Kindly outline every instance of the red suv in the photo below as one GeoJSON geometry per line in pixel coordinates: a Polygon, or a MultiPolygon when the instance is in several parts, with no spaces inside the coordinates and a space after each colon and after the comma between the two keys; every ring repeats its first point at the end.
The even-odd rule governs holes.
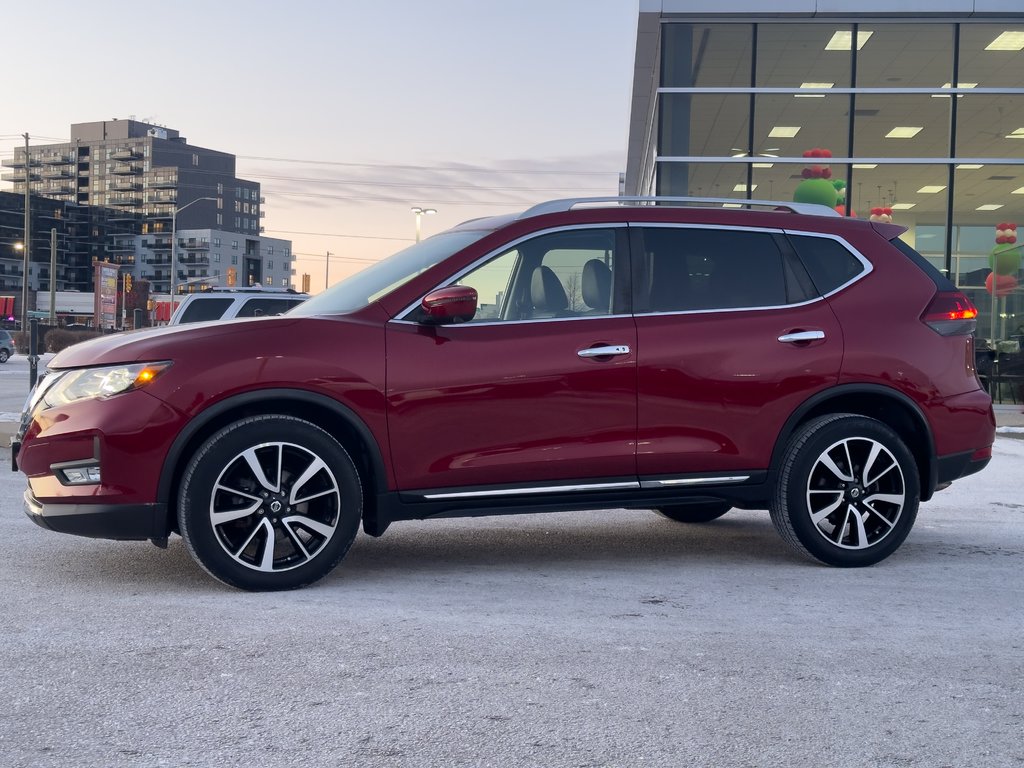
{"type": "Polygon", "coordinates": [[[15,465],[28,476],[27,514],[47,529],[95,537],[165,541],[178,532],[197,561],[216,578],[236,587],[259,590],[300,587],[325,575],[341,561],[359,529],[378,536],[395,520],[613,507],[651,509],[683,523],[708,522],[734,508],[768,509],[778,532],[796,549],[830,565],[864,567],[898,549],[914,523],[920,500],[989,462],[995,427],[991,404],[974,371],[975,307],[928,262],[898,238],[901,227],[844,218],[821,206],[743,202],[744,208],[698,205],[686,200],[615,199],[547,202],[522,214],[469,221],[380,262],[281,316],[126,333],[78,344],[57,355],[29,401],[13,450],[15,465]]]}

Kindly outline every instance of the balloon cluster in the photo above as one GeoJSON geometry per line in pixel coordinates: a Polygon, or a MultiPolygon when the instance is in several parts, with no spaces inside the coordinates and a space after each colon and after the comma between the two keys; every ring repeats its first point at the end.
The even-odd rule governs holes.
{"type": "MultiPolygon", "coordinates": [[[[805,167],[802,172],[803,178],[808,179],[822,178],[827,179],[831,178],[832,173],[830,167],[816,164],[809,167],[805,167]]],[[[831,151],[827,149],[815,148],[803,152],[803,157],[807,158],[824,159],[833,157],[831,151]]]]}
{"type": "MultiPolygon", "coordinates": [[[[832,174],[830,166],[815,163],[803,169],[801,174],[804,180],[799,183],[794,193],[794,201],[800,203],[808,203],[824,205],[834,209],[840,201],[840,194],[845,192],[845,183],[840,184],[839,180],[830,181],[832,174]]],[[[803,156],[810,159],[821,160],[832,158],[831,150],[816,148],[804,152],[803,156]]]]}
{"type": "Polygon", "coordinates": [[[996,297],[1004,297],[1013,292],[1018,286],[1018,280],[1017,276],[1021,267],[1021,247],[1015,245],[1017,240],[1016,234],[1017,224],[1007,222],[996,225],[996,244],[990,254],[989,260],[992,271],[987,278],[985,284],[987,292],[996,297]]]}
{"type": "Polygon", "coordinates": [[[869,220],[873,222],[888,223],[892,223],[893,218],[892,214],[893,210],[891,207],[874,207],[870,209],[869,220]]]}

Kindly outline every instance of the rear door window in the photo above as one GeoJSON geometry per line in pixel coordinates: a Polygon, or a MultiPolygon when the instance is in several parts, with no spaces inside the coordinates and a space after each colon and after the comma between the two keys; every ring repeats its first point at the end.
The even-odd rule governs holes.
{"type": "Polygon", "coordinates": [[[641,254],[635,276],[637,311],[655,313],[754,308],[780,306],[789,303],[783,256],[772,233],[687,227],[643,227],[638,229],[641,254]]]}

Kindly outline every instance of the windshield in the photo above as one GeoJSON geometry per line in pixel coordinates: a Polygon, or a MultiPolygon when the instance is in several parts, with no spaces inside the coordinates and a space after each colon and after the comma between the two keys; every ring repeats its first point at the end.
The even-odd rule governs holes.
{"type": "Polygon", "coordinates": [[[490,230],[458,230],[438,234],[399,252],[355,274],[286,313],[291,316],[307,316],[350,312],[363,307],[398,287],[470,244],[488,234],[490,230]]]}

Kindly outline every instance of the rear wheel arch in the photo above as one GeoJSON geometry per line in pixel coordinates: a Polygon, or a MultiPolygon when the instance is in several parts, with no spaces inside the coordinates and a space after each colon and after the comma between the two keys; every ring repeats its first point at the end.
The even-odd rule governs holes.
{"type": "Polygon", "coordinates": [[[911,452],[917,464],[920,478],[920,501],[930,500],[937,484],[937,467],[935,445],[930,425],[917,404],[904,393],[881,385],[865,384],[849,384],[836,387],[817,394],[803,403],[788,419],[777,437],[771,459],[772,475],[777,478],[784,460],[790,439],[805,424],[817,418],[833,414],[853,414],[865,416],[882,422],[894,430],[911,452]]]}
{"type": "Polygon", "coordinates": [[[177,495],[183,475],[191,457],[210,436],[227,425],[252,415],[283,415],[299,417],[318,425],[334,437],[349,454],[356,466],[363,484],[364,516],[375,520],[376,496],[386,490],[387,477],[381,449],[369,428],[352,410],[328,397],[302,390],[276,388],[249,392],[220,401],[193,417],[173,442],[165,459],[159,480],[157,501],[166,502],[168,513],[168,530],[173,530],[176,524],[177,495]]]}

